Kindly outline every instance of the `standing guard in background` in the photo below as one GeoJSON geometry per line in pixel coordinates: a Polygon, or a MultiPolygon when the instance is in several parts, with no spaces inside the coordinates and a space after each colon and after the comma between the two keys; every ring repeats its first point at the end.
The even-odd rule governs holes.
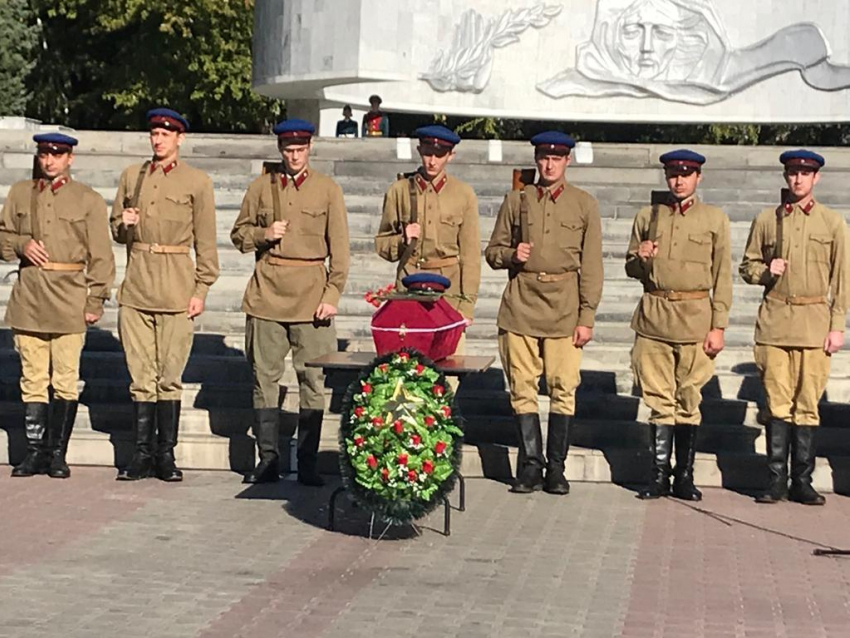
{"type": "Polygon", "coordinates": [[[825,162],[822,156],[809,150],[787,151],[780,156],[788,192],[778,208],[764,210],[753,222],[740,270],[741,277],[749,284],[764,286],[765,294],[759,309],[755,332],[754,357],[763,382],[770,419],[766,427],[769,485],[767,491],[756,499],[758,503],[774,503],[789,498],[805,505],[823,505],[826,499],[811,487],[816,458],[815,433],[820,421],[818,403],[826,387],[830,369],[830,357],[843,347],[846,316],[846,225],[843,216],[816,201],[812,193],[825,162]],[[790,453],[790,494],[788,486],[789,449],[790,453]]]}
{"type": "Polygon", "coordinates": [[[383,100],[377,95],[371,95],[369,99],[370,106],[370,110],[364,114],[362,121],[362,137],[366,138],[373,137],[389,137],[389,117],[379,108],[383,100]]]}
{"type": "Polygon", "coordinates": [[[0,256],[5,261],[20,260],[20,269],[7,306],[6,323],[12,327],[15,348],[20,355],[22,371],[20,385],[25,411],[27,454],[23,461],[12,470],[12,477],[20,477],[47,474],[54,478],[67,478],[71,474],[66,462],[66,453],[77,413],[80,360],[87,326],[96,323],[102,315],[104,301],[108,300],[115,273],[105,200],[91,188],[71,179],[69,172],[77,139],[63,134],[52,133],[34,136],[41,179],[20,181],[11,187],[0,218],[0,256]],[[54,389],[53,414],[48,417],[49,385],[54,389]]]}
{"type": "MultiPolygon", "coordinates": [[[[421,141],[417,148],[423,163],[417,171],[392,184],[384,198],[383,213],[375,244],[377,254],[387,261],[398,262],[396,286],[400,287],[405,276],[421,272],[438,274],[450,279],[452,293],[446,299],[471,325],[480,282],[481,256],[477,197],[469,185],[447,174],[447,166],[455,157],[455,147],[460,141],[460,137],[445,127],[436,125],[416,129],[415,136],[421,141]]],[[[456,351],[461,354],[465,351],[465,334],[456,351]]]]}
{"type": "Polygon", "coordinates": [[[592,340],[595,315],[602,293],[603,277],[601,226],[597,201],[589,194],[567,183],[564,177],[575,141],[561,132],[545,132],[532,137],[539,179],[537,183],[509,193],[501,206],[485,256],[493,269],[507,269],[509,278],[498,313],[499,347],[502,364],[510,387],[511,403],[519,431],[521,463],[512,492],[527,493],[543,489],[551,494],[569,494],[569,484],[564,474],[572,420],[575,413],[575,394],[580,381],[581,349],[592,340]],[[541,374],[545,376],[551,403],[545,460],[538,406],[538,385],[541,374]]]}
{"type": "Polygon", "coordinates": [[[195,318],[203,312],[208,291],[219,275],[213,183],[208,175],[179,159],[179,149],[190,126],[183,117],[170,109],[159,108],[147,112],[153,160],[130,166],[122,173],[111,216],[112,235],[116,241],[127,246],[126,274],[117,296],[120,307],[119,333],[131,379],[130,392],[134,405],[135,452],[129,466],[119,471],[118,480],[136,480],[155,475],[163,481],[182,481],[182,472],[176,467],[174,451],[177,442],[182,393],[182,376],[191,351],[195,318]]]}
{"type": "Polygon", "coordinates": [[[695,487],[693,473],[697,427],[701,421],[701,389],[712,377],[714,369],[713,359],[725,347],[724,332],[728,324],[732,295],[729,219],[721,209],[704,204],[695,194],[702,177],[703,156],[686,149],[661,155],[670,196],[666,203],[655,203],[639,212],[634,221],[626,259],[626,275],[641,281],[644,292],[633,316],[631,325],[636,334],[632,355],[632,367],[644,401],[650,410],[652,466],[648,486],[638,495],[645,500],[670,495],[670,474],[674,474],[672,495],[685,500],[700,501],[703,494],[695,487]],[[671,456],[675,439],[676,468],[671,472],[671,456]]]}
{"type": "Polygon", "coordinates": [[[317,368],[306,368],[305,362],[337,350],[334,320],[349,270],[349,241],[347,217],[342,190],[331,178],[313,170],[309,165],[313,125],[303,120],[289,119],[274,126],[283,163],[283,172],[271,172],[254,180],[249,187],[231,233],[232,242],[242,253],[255,252],[256,265],[244,296],[242,308],[246,315],[246,352],[253,374],[254,433],[261,462],[244,479],[246,483],[273,482],[279,480],[279,454],[280,382],[285,370],[285,358],[290,351],[300,390],[297,457],[299,483],[319,487],[325,483],[318,472],[317,461],[325,403],[323,372],[317,368]]]}

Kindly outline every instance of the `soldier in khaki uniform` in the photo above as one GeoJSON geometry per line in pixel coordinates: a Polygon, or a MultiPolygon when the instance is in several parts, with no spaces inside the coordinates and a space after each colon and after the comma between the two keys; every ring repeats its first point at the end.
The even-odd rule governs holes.
{"type": "Polygon", "coordinates": [[[12,327],[15,347],[20,356],[22,371],[20,386],[25,409],[26,436],[28,444],[26,457],[12,472],[12,477],[26,477],[46,473],[55,478],[68,478],[70,474],[65,458],[77,411],[80,358],[87,326],[96,323],[103,314],[103,302],[108,299],[115,272],[108,227],[105,200],[92,189],[71,179],[69,175],[76,139],[63,134],[52,133],[34,136],[42,179],[21,181],[11,187],[0,218],[0,256],[5,261],[21,260],[19,274],[8,303],[6,321],[12,327]],[[54,388],[53,413],[48,422],[48,385],[54,388]]]}
{"type": "Polygon", "coordinates": [[[285,172],[271,172],[252,181],[230,236],[234,244],[241,252],[255,252],[256,266],[245,293],[242,308],[247,315],[246,336],[246,353],[254,375],[253,401],[255,418],[253,430],[261,463],[244,478],[247,483],[273,482],[279,479],[279,431],[280,381],[285,369],[285,358],[290,351],[300,388],[300,409],[298,425],[298,481],[305,485],[320,486],[324,483],[316,468],[324,407],[324,378],[320,369],[305,367],[305,362],[336,350],[337,346],[333,321],[347,277],[349,265],[349,241],[346,210],[341,188],[331,179],[308,166],[314,125],[302,120],[289,119],[274,126],[285,172]]]}
{"type": "Polygon", "coordinates": [[[522,465],[518,469],[513,492],[526,493],[542,489],[554,494],[569,494],[569,484],[564,475],[572,419],[575,412],[575,393],[580,381],[581,349],[592,339],[595,314],[601,296],[603,281],[601,226],[597,202],[592,196],[566,182],[564,176],[575,143],[569,136],[558,132],[545,132],[532,137],[539,182],[507,195],[500,209],[485,256],[492,269],[508,269],[509,281],[502,297],[498,318],[500,355],[510,388],[511,403],[518,425],[522,465]],[[551,400],[546,455],[544,460],[537,396],[539,379],[544,373],[551,400]]]}
{"type": "MultiPolygon", "coordinates": [[[[455,156],[455,148],[461,138],[444,126],[435,125],[416,129],[415,136],[421,141],[417,148],[422,160],[422,166],[413,174],[392,184],[384,198],[383,214],[375,242],[377,254],[385,260],[398,263],[396,286],[400,286],[402,277],[420,272],[440,274],[451,280],[450,295],[446,300],[471,323],[480,282],[480,262],[481,258],[477,196],[469,185],[447,174],[446,169],[455,156]]],[[[462,343],[457,350],[462,352],[462,343]]]]}
{"type": "Polygon", "coordinates": [[[130,465],[119,472],[117,480],[137,480],[153,475],[165,481],[182,481],[182,473],[175,465],[174,451],[177,441],[182,392],[182,376],[192,348],[194,319],[202,313],[209,288],[219,275],[213,183],[205,173],[188,165],[179,158],[179,150],[189,126],[184,118],[170,109],[154,109],[148,113],[153,160],[130,166],[122,173],[111,217],[112,234],[116,241],[129,247],[126,274],[118,293],[119,313],[119,333],[131,378],[130,393],[134,403],[135,429],[135,452],[130,465]]]}
{"type": "Polygon", "coordinates": [[[846,225],[843,216],[814,200],[813,190],[820,178],[819,170],[825,163],[823,157],[810,151],[787,151],[780,156],[789,195],[779,208],[764,210],[753,222],[740,270],[741,276],[747,283],[764,286],[765,292],[756,323],[754,357],[764,385],[770,417],[767,429],[769,488],[756,502],[774,503],[787,498],[808,505],[823,505],[826,499],[811,487],[816,455],[815,432],[819,422],[818,403],[826,387],[830,369],[830,356],[840,350],[844,343],[847,286],[845,245],[846,225]],[[789,449],[791,486],[788,490],[788,465],[789,449]]]}
{"type": "Polygon", "coordinates": [[[635,311],[631,324],[636,333],[632,357],[632,367],[644,400],[650,410],[652,464],[650,481],[639,497],[652,500],[670,494],[671,456],[675,437],[676,463],[672,494],[679,498],[698,502],[703,497],[694,484],[693,470],[697,427],[700,422],[701,389],[714,373],[713,359],[724,348],[724,331],[727,326],[732,297],[729,218],[720,209],[705,204],[694,194],[702,178],[703,155],[682,149],[660,157],[671,197],[668,204],[658,204],[642,209],[635,218],[626,259],[626,274],[642,282],[644,293],[635,311]]]}

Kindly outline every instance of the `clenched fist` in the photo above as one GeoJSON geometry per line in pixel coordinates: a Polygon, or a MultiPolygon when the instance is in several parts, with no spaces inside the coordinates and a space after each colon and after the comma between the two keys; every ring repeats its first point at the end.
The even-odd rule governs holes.
{"type": "Polygon", "coordinates": [[[123,210],[122,215],[122,222],[124,226],[128,228],[134,226],[138,224],[140,219],[139,209],[135,208],[128,208],[123,210]]]}
{"type": "Polygon", "coordinates": [[[272,242],[277,241],[283,238],[287,231],[289,222],[287,221],[275,221],[265,230],[265,237],[267,241],[272,242]]]}
{"type": "Polygon", "coordinates": [[[638,252],[637,253],[640,258],[644,260],[655,257],[658,252],[658,243],[656,242],[647,240],[642,242],[641,243],[638,248],[638,252]]]}
{"type": "Polygon", "coordinates": [[[526,263],[530,257],[531,251],[533,247],[533,243],[527,243],[523,242],[518,244],[516,248],[516,252],[514,256],[514,260],[520,263],[526,263]]]}
{"type": "Polygon", "coordinates": [[[412,224],[407,224],[404,230],[405,236],[405,240],[408,244],[414,239],[420,238],[421,234],[421,228],[420,224],[416,223],[410,223],[412,224]]]}
{"type": "Polygon", "coordinates": [[[780,259],[776,258],[778,259],[773,259],[770,263],[769,269],[771,274],[777,277],[782,276],[785,272],[787,267],[787,263],[784,259],[780,259]]]}

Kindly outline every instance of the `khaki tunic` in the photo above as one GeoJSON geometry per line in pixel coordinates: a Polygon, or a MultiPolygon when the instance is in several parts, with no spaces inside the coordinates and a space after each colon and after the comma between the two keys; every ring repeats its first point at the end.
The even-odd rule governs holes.
{"type": "Polygon", "coordinates": [[[308,168],[302,181],[287,179],[284,188],[282,176],[263,175],[252,182],[243,200],[240,212],[231,232],[231,241],[243,253],[256,252],[258,260],[244,295],[242,309],[248,315],[277,322],[311,322],[319,305],[325,303],[338,307],[348,274],[350,258],[347,217],[342,191],[331,178],[308,168]],[[270,243],[264,239],[265,229],[275,221],[289,221],[287,233],[280,242],[270,243]],[[316,261],[316,266],[285,266],[270,263],[269,257],[316,261]],[[280,198],[280,220],[275,220],[273,194],[280,198]]]}
{"type": "Polygon", "coordinates": [[[696,201],[682,214],[679,207],[675,209],[663,205],[658,208],[657,231],[658,255],[643,261],[637,254],[640,243],[648,239],[651,214],[651,207],[643,208],[635,218],[626,259],[626,272],[628,276],[640,280],[646,293],[653,291],[687,292],[707,291],[712,294],[704,299],[671,301],[665,298],[644,294],[633,315],[631,327],[639,335],[672,343],[701,343],[711,329],[725,329],[728,325],[732,296],[732,286],[729,219],[722,210],[696,201]]]}
{"type": "Polygon", "coordinates": [[[829,331],[844,332],[846,317],[846,225],[841,215],[816,202],[808,215],[797,205],[784,217],[782,257],[787,263],[786,273],[776,279],[769,273],[769,264],[773,257],[776,239],[777,215],[775,208],[764,210],[753,222],[740,270],[741,276],[747,283],[764,286],[768,290],[785,298],[793,296],[808,297],[825,297],[825,303],[806,305],[791,305],[780,299],[765,297],[759,308],[755,334],[756,344],[802,348],[822,348],[829,331]]]}
{"type": "Polygon", "coordinates": [[[0,255],[5,262],[21,259],[21,268],[8,303],[6,321],[13,329],[26,332],[60,334],[82,333],[86,332],[85,313],[101,314],[104,301],[109,299],[115,271],[104,199],[89,187],[71,179],[54,190],[48,183],[25,180],[12,185],[0,218],[0,255]],[[46,249],[51,262],[85,264],[85,271],[75,272],[41,270],[23,258],[23,248],[33,237],[31,207],[34,188],[40,188],[37,197],[37,217],[40,228],[38,234],[46,249]]]}
{"type": "MultiPolygon", "coordinates": [[[[452,283],[445,300],[467,318],[472,318],[480,284],[481,259],[478,204],[476,195],[468,184],[445,173],[430,182],[418,176],[414,180],[417,190],[417,221],[421,227],[421,235],[415,251],[407,264],[399,264],[396,286],[400,288],[402,277],[419,272],[433,272],[447,277],[452,283]],[[425,268],[418,264],[425,261],[456,258],[459,262],[436,268],[425,268]],[[451,295],[464,295],[463,299],[451,295]]],[[[383,213],[375,244],[377,254],[387,261],[399,262],[406,248],[403,231],[404,225],[410,222],[410,203],[409,180],[401,179],[392,184],[384,198],[383,213]]]]}
{"type": "Polygon", "coordinates": [[[520,191],[512,191],[506,197],[500,209],[490,241],[485,251],[487,262],[494,269],[509,269],[509,280],[503,295],[497,321],[500,329],[519,334],[538,337],[571,337],[576,326],[593,327],[597,308],[601,297],[603,281],[601,223],[596,200],[586,192],[564,182],[553,186],[551,192],[532,186],[525,187],[529,211],[529,239],[533,246],[530,259],[523,265],[512,261],[521,238],[520,217],[520,191]],[[556,274],[575,273],[557,281],[539,281],[538,273],[556,274]],[[556,199],[551,195],[562,187],[562,191],[556,199]]]}
{"type": "MultiPolygon", "coordinates": [[[[119,304],[151,312],[186,312],[190,298],[206,299],[209,288],[220,275],[216,241],[216,222],[213,184],[208,175],[179,160],[167,173],[161,165],[145,175],[139,200],[140,220],[135,229],[132,242],[194,248],[195,262],[189,254],[159,254],[134,250],[130,252],[125,277],[117,296],[119,304]]],[[[125,198],[132,198],[141,165],[129,166],[122,174],[110,219],[113,236],[118,243],[127,244],[128,232],[122,221],[125,198]]]]}

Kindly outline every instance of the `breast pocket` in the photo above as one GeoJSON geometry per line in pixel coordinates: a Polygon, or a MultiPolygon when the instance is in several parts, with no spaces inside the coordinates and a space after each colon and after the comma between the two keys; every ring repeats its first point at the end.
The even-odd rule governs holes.
{"type": "Polygon", "coordinates": [[[299,218],[299,223],[298,225],[300,234],[310,236],[324,236],[326,232],[327,222],[327,210],[309,209],[303,209],[299,218]]]}
{"type": "Polygon", "coordinates": [[[457,247],[459,243],[459,234],[462,221],[462,217],[458,215],[459,216],[441,217],[438,229],[438,235],[439,243],[445,247],[457,247]]]}
{"type": "Polygon", "coordinates": [[[700,233],[690,234],[685,248],[685,252],[683,256],[684,261],[696,262],[706,264],[711,262],[713,242],[712,232],[700,233]]]}
{"type": "Polygon", "coordinates": [[[577,249],[581,247],[583,239],[584,227],[580,222],[570,221],[564,221],[560,223],[559,236],[559,242],[562,248],[569,249],[577,249]]]}
{"type": "Polygon", "coordinates": [[[163,200],[160,207],[160,218],[170,221],[182,222],[187,223],[191,220],[192,214],[192,198],[188,195],[174,196],[167,195],[163,200]]]}
{"type": "Polygon", "coordinates": [[[820,263],[828,263],[831,261],[833,238],[828,235],[810,235],[807,250],[809,258],[813,261],[820,263]]]}

